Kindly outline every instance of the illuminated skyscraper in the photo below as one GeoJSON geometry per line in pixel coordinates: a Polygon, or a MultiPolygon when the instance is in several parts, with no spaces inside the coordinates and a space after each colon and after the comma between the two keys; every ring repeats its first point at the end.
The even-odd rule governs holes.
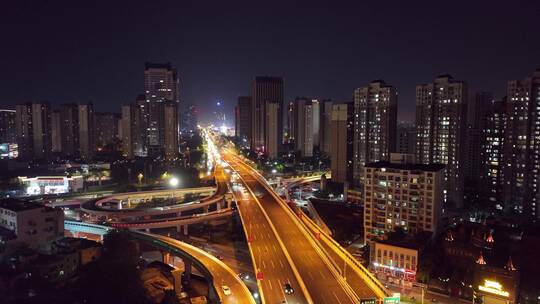
{"type": "Polygon", "coordinates": [[[425,164],[437,163],[446,165],[445,175],[445,202],[451,204],[455,207],[463,206],[464,168],[465,164],[463,160],[465,146],[467,99],[467,86],[465,82],[455,80],[449,75],[443,75],[436,78],[434,82],[416,86],[416,128],[417,132],[416,157],[418,162],[425,164]]]}
{"type": "MultiPolygon", "coordinates": [[[[176,69],[172,68],[170,63],[160,64],[162,63],[145,63],[144,80],[146,104],[145,109],[148,112],[146,126],[146,143],[149,156],[162,156],[165,152],[164,148],[165,142],[166,130],[164,112],[166,107],[163,103],[175,103],[178,112],[179,94],[178,96],[179,82],[176,69]]],[[[176,135],[178,138],[178,130],[180,126],[176,126],[176,135]]],[[[176,114],[178,125],[178,113],[177,116],[176,114]]]]}
{"type": "Polygon", "coordinates": [[[509,81],[507,89],[507,113],[504,161],[505,165],[504,172],[504,200],[506,206],[528,217],[535,218],[540,217],[540,189],[540,73],[540,68],[531,77],[520,80],[509,81]]]}
{"type": "Polygon", "coordinates": [[[366,163],[389,160],[390,153],[395,152],[396,136],[397,110],[397,93],[394,87],[387,85],[383,80],[376,80],[364,87],[359,88],[354,91],[354,121],[353,166],[353,185],[356,187],[361,186],[364,174],[364,166],[366,163]]]}
{"type": "Polygon", "coordinates": [[[352,103],[334,103],[332,106],[331,116],[329,130],[329,153],[331,161],[331,167],[332,181],[342,183],[350,181],[352,173],[352,163],[351,159],[352,153],[352,143],[353,123],[354,107],[352,103]]]}

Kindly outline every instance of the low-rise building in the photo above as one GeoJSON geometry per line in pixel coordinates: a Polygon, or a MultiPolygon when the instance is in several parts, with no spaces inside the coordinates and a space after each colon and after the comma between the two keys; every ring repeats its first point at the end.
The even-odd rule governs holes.
{"type": "Polygon", "coordinates": [[[385,241],[376,241],[372,243],[370,257],[370,268],[378,278],[387,281],[402,285],[408,282],[416,282],[416,273],[418,268],[419,254],[419,246],[412,242],[403,242],[397,243],[385,241]]]}
{"type": "Polygon", "coordinates": [[[18,178],[19,182],[25,188],[23,192],[27,195],[33,195],[56,194],[81,191],[84,186],[83,176],[74,176],[70,177],[62,176],[45,176],[29,177],[23,176],[18,178]]]}
{"type": "Polygon", "coordinates": [[[29,245],[32,248],[38,248],[47,247],[53,241],[64,236],[64,214],[62,210],[51,208],[35,203],[22,201],[14,199],[0,200],[0,227],[4,233],[0,234],[0,245],[7,245],[15,243],[21,243],[29,245]]]}

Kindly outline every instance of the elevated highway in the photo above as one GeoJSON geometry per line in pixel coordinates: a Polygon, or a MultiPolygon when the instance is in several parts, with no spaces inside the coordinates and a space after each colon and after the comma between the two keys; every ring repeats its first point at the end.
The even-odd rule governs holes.
{"type": "MultiPolygon", "coordinates": [[[[306,286],[305,294],[315,303],[356,303],[362,298],[374,298],[381,299],[389,294],[383,286],[366,271],[362,270],[358,264],[345,254],[344,249],[336,243],[330,242],[331,238],[322,231],[313,232],[310,227],[299,218],[274,192],[263,177],[251,167],[245,164],[232,151],[225,150],[222,157],[240,174],[249,190],[260,195],[257,200],[275,229],[285,248],[286,252],[290,254],[293,267],[297,268],[299,275],[299,283],[306,286]],[[322,235],[329,238],[324,242],[317,240],[322,235]],[[348,265],[350,271],[345,273],[344,269],[341,265],[348,265]]],[[[243,208],[240,203],[239,210],[243,208]]]]}
{"type": "MultiPolygon", "coordinates": [[[[251,304],[255,304],[254,298],[249,290],[236,274],[225,264],[210,254],[200,249],[186,243],[164,236],[132,230],[130,233],[133,238],[176,256],[181,257],[184,262],[188,278],[192,266],[196,267],[203,275],[207,281],[209,288],[207,296],[210,303],[251,304]],[[231,295],[225,295],[222,288],[223,284],[227,286],[231,289],[231,295]]],[[[74,232],[79,232],[90,233],[103,236],[115,229],[106,226],[75,221],[70,221],[66,220],[64,223],[65,229],[74,232]]]]}

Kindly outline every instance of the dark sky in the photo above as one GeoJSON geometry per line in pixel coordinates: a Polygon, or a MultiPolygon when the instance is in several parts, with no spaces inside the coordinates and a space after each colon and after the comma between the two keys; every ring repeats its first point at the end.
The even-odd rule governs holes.
{"type": "Polygon", "coordinates": [[[540,1],[356,1],[352,2],[324,1],[163,1],[41,1],[11,0],[0,3],[0,105],[5,106],[32,99],[51,101],[54,105],[64,102],[93,101],[98,111],[119,111],[121,104],[133,101],[143,87],[144,61],[172,62],[178,69],[181,80],[181,101],[200,105],[202,122],[209,120],[216,99],[223,99],[230,114],[238,95],[248,94],[251,79],[258,74],[284,76],[286,100],[302,95],[350,101],[353,89],[375,79],[382,79],[398,88],[400,119],[413,119],[415,85],[431,81],[437,74],[450,73],[456,78],[468,81],[471,88],[492,91],[497,98],[504,95],[507,80],[528,77],[540,66],[540,1]]]}

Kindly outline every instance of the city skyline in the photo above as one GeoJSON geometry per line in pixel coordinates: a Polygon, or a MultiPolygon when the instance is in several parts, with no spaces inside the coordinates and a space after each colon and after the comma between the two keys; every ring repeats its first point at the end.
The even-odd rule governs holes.
{"type": "Polygon", "coordinates": [[[178,69],[181,102],[197,105],[201,110],[201,122],[210,123],[212,110],[216,100],[222,100],[228,117],[232,117],[236,98],[249,93],[249,83],[255,76],[270,75],[284,78],[284,101],[288,102],[299,96],[311,96],[322,99],[350,101],[352,90],[375,79],[383,79],[395,86],[399,95],[398,120],[414,121],[415,86],[439,75],[448,73],[467,82],[472,90],[492,91],[496,100],[504,97],[507,80],[518,79],[540,63],[534,62],[540,46],[534,35],[534,16],[538,9],[537,5],[506,6],[493,3],[488,7],[478,4],[454,3],[453,7],[435,8],[429,5],[394,4],[383,8],[371,3],[360,7],[352,5],[329,9],[314,2],[310,8],[295,4],[267,6],[260,9],[247,5],[225,11],[222,3],[208,8],[190,4],[183,7],[165,6],[157,9],[138,5],[125,6],[118,4],[82,8],[58,2],[50,5],[10,3],[1,18],[6,24],[4,35],[12,42],[0,51],[3,58],[7,58],[0,73],[0,80],[9,88],[0,100],[2,107],[32,100],[49,100],[53,106],[82,100],[94,102],[95,111],[119,111],[121,105],[131,102],[140,93],[141,69],[145,62],[170,62],[178,69]],[[129,29],[123,24],[133,24],[134,19],[149,20],[129,29]],[[274,14],[292,17],[275,21],[274,14]],[[157,26],[151,26],[158,17],[164,21],[157,26]],[[100,22],[96,23],[94,16],[102,11],[100,22]]]}

